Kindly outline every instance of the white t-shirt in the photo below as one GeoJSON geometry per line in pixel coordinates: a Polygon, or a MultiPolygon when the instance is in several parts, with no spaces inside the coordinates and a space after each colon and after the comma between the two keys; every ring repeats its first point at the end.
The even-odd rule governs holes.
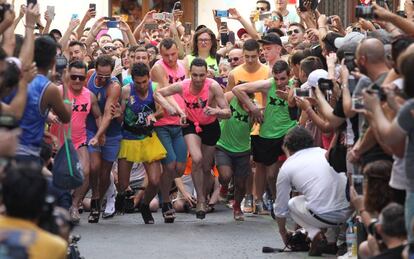
{"type": "Polygon", "coordinates": [[[289,212],[288,207],[292,186],[294,186],[295,190],[301,193],[305,196],[306,204],[307,209],[311,210],[317,214],[327,213],[348,208],[349,206],[345,191],[346,189],[347,179],[344,173],[337,173],[329,164],[325,156],[326,150],[318,147],[314,147],[298,151],[287,159],[281,168],[277,178],[277,192],[275,204],[275,214],[279,217],[287,217],[289,212]]]}

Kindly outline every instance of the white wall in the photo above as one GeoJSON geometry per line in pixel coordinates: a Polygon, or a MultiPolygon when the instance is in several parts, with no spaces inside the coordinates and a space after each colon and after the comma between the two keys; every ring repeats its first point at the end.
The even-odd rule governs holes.
{"type": "MultiPolygon", "coordinates": [[[[63,34],[67,28],[70,20],[73,14],[77,14],[81,20],[88,8],[90,3],[96,3],[97,17],[108,16],[108,0],[38,0],[40,11],[42,18],[43,25],[45,25],[44,14],[48,5],[55,6],[55,11],[56,15],[51,25],[51,29],[55,28],[60,30],[63,34]]],[[[18,15],[19,9],[21,4],[26,4],[27,0],[15,0],[15,7],[16,15],[18,15]]],[[[20,22],[17,28],[16,33],[24,34],[24,26],[22,22],[20,22]]],[[[94,19],[92,19],[87,25],[87,27],[92,26],[94,19]]]]}

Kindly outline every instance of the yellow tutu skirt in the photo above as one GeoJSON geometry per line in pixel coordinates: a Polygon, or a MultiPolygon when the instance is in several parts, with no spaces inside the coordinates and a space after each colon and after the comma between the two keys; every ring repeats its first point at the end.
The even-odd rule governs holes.
{"type": "Polygon", "coordinates": [[[124,139],[122,140],[118,157],[120,159],[125,159],[131,162],[148,162],[148,163],[160,160],[166,157],[167,152],[166,150],[158,138],[154,131],[151,137],[149,136],[141,140],[130,140],[124,139]]]}

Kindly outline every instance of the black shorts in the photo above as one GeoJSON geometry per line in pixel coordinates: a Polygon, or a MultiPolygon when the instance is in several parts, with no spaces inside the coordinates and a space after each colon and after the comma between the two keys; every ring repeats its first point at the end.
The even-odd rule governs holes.
{"type": "Polygon", "coordinates": [[[233,174],[234,176],[239,177],[244,177],[248,176],[251,172],[250,157],[250,151],[239,153],[234,153],[226,150],[220,147],[217,147],[215,153],[215,162],[217,167],[224,166],[229,166],[232,168],[233,174]]]}
{"type": "Polygon", "coordinates": [[[257,135],[253,135],[251,138],[251,148],[253,156],[253,159],[255,162],[264,164],[265,166],[269,166],[273,164],[278,161],[278,157],[283,154],[282,146],[284,137],[272,139],[263,138],[257,135]]]}
{"type": "Polygon", "coordinates": [[[200,126],[202,130],[200,133],[197,133],[193,122],[188,120],[187,121],[189,125],[188,126],[183,128],[182,131],[184,136],[188,134],[196,134],[201,138],[202,144],[210,146],[215,146],[220,137],[221,133],[220,125],[217,119],[213,123],[205,125],[200,125],[200,126]]]}

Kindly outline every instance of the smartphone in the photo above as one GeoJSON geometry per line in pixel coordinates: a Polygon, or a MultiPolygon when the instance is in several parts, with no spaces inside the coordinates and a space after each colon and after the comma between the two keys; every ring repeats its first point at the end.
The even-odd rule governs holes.
{"type": "Polygon", "coordinates": [[[72,14],[71,20],[72,19],[73,20],[78,19],[78,14],[72,14]]]}
{"type": "Polygon", "coordinates": [[[312,90],[308,89],[295,88],[294,91],[294,96],[301,97],[311,97],[311,91],[312,90]]]}
{"type": "Polygon", "coordinates": [[[29,6],[29,4],[33,4],[33,6],[37,4],[37,0],[27,0],[27,6],[29,6]]]}
{"type": "Polygon", "coordinates": [[[109,28],[119,28],[119,21],[115,20],[116,21],[112,20],[109,20],[111,21],[107,21],[106,24],[109,30],[109,28]]]}
{"type": "Polygon", "coordinates": [[[96,4],[92,3],[89,4],[89,9],[93,9],[91,10],[96,11],[96,4]]]}
{"type": "Polygon", "coordinates": [[[171,13],[164,13],[165,19],[168,19],[172,21],[174,19],[174,15],[171,13]]]}
{"type": "Polygon", "coordinates": [[[356,18],[361,18],[371,20],[375,18],[375,17],[372,6],[370,5],[357,5],[355,10],[355,14],[356,18]]]}
{"type": "Polygon", "coordinates": [[[355,71],[356,66],[354,53],[350,52],[345,52],[344,55],[344,63],[349,71],[350,72],[355,71]]]}
{"type": "Polygon", "coordinates": [[[153,19],[156,20],[165,20],[166,17],[165,16],[163,13],[153,13],[152,16],[153,19]]]}
{"type": "Polygon", "coordinates": [[[176,1],[178,2],[175,2],[172,10],[174,11],[175,10],[182,10],[181,2],[180,1],[176,1]]]}
{"type": "Polygon", "coordinates": [[[362,95],[356,95],[358,96],[353,96],[352,99],[352,109],[354,110],[358,110],[365,109],[363,97],[362,95]]]}
{"type": "Polygon", "coordinates": [[[52,18],[53,19],[55,15],[55,6],[47,6],[47,10],[48,16],[52,18]]]}
{"type": "MultiPolygon", "coordinates": [[[[307,11],[306,7],[305,6],[305,1],[307,0],[297,0],[297,6],[299,7],[300,11],[307,11]]],[[[316,9],[318,5],[318,0],[311,0],[311,8],[312,10],[316,10],[316,9]]]]}
{"type": "Polygon", "coordinates": [[[400,10],[396,12],[396,14],[404,18],[407,18],[406,14],[404,10],[400,10]]]}
{"type": "Polygon", "coordinates": [[[272,12],[267,12],[259,14],[259,20],[262,21],[266,19],[268,19],[272,16],[272,12]]]}
{"type": "Polygon", "coordinates": [[[214,10],[214,15],[218,17],[226,18],[229,17],[229,11],[227,10],[214,10]]]}
{"type": "Polygon", "coordinates": [[[19,126],[18,120],[14,117],[9,115],[0,115],[0,128],[4,128],[10,130],[20,127],[19,126]]]}
{"type": "Polygon", "coordinates": [[[190,22],[186,22],[184,25],[184,30],[185,28],[184,33],[184,35],[191,35],[191,30],[192,24],[190,22]]]}
{"type": "Polygon", "coordinates": [[[220,39],[222,46],[226,46],[226,45],[229,41],[229,36],[228,32],[222,32],[224,33],[220,33],[220,39]]]}
{"type": "Polygon", "coordinates": [[[158,28],[158,24],[154,23],[148,23],[150,24],[145,24],[144,27],[144,29],[151,31],[153,30],[157,30],[158,28]]]}
{"type": "Polygon", "coordinates": [[[222,28],[226,30],[228,30],[228,27],[227,22],[222,22],[221,25],[222,28]]]}

